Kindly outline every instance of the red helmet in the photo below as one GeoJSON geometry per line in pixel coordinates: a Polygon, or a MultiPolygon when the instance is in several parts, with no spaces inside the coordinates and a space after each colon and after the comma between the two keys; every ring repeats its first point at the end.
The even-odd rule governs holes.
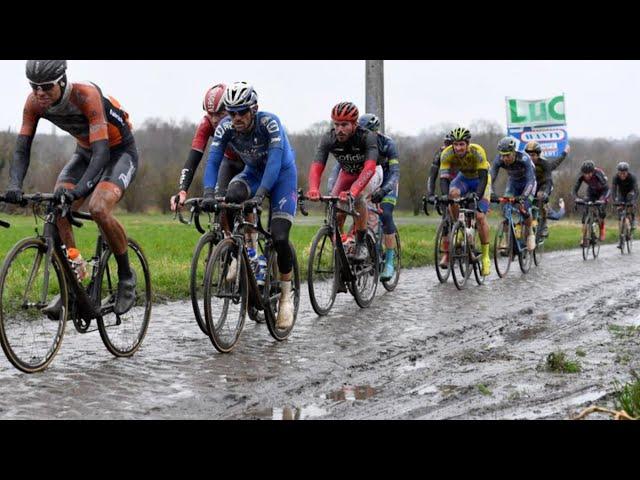
{"type": "Polygon", "coordinates": [[[351,102],[341,102],[333,107],[331,117],[333,121],[344,121],[356,123],[358,121],[359,113],[357,106],[351,102]]]}
{"type": "Polygon", "coordinates": [[[206,91],[203,103],[203,110],[210,114],[217,113],[221,111],[225,108],[223,101],[223,97],[227,87],[225,84],[217,84],[206,91]]]}

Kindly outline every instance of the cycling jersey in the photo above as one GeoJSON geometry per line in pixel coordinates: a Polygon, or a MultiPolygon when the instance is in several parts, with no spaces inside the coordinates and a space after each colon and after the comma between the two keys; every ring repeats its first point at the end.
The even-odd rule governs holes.
{"type": "Polygon", "coordinates": [[[588,185],[587,194],[590,199],[604,199],[604,196],[608,198],[609,190],[607,182],[607,178],[603,170],[596,168],[589,180],[585,179],[584,175],[580,174],[575,184],[573,192],[576,197],[578,195],[578,191],[582,183],[584,182],[588,185]]]}
{"type": "Polygon", "coordinates": [[[538,156],[538,161],[534,162],[536,179],[537,185],[536,194],[541,191],[546,193],[549,197],[553,189],[553,184],[552,173],[567,157],[567,153],[563,152],[561,156],[553,160],[548,159],[542,156],[538,156]]]}
{"type": "Polygon", "coordinates": [[[637,199],[639,194],[637,177],[629,171],[627,178],[623,180],[616,174],[613,179],[612,184],[612,195],[615,201],[619,202],[626,201],[629,193],[634,193],[633,198],[637,199]]]}
{"type": "Polygon", "coordinates": [[[372,160],[378,162],[379,154],[377,135],[373,132],[358,126],[352,136],[343,143],[338,141],[334,129],[326,133],[321,139],[316,152],[314,163],[318,163],[325,166],[330,152],[335,157],[341,168],[347,173],[360,173],[364,166],[365,161],[372,160]]]}
{"type": "MultiPolygon", "coordinates": [[[[191,150],[184,166],[181,172],[179,187],[181,191],[188,191],[196,171],[202,158],[207,143],[214,133],[214,128],[208,116],[204,116],[200,122],[193,137],[191,150]]],[[[235,172],[231,176],[225,175],[226,182],[221,182],[219,193],[225,191],[231,178],[240,172],[244,168],[244,164],[229,146],[225,151],[225,157],[222,163],[221,169],[223,168],[231,172],[235,172]]]]}
{"type": "Polygon", "coordinates": [[[245,170],[250,169],[253,176],[261,179],[259,189],[261,194],[271,191],[279,177],[281,170],[289,169],[295,165],[295,155],[290,145],[286,132],[277,116],[271,113],[258,111],[255,116],[253,129],[247,133],[238,133],[233,128],[231,118],[227,116],[220,123],[216,129],[205,171],[204,185],[206,189],[212,189],[217,185],[219,167],[226,147],[230,145],[232,149],[246,165],[245,170]]]}
{"type": "Polygon", "coordinates": [[[490,167],[484,148],[480,145],[471,143],[468,147],[466,154],[461,159],[456,155],[452,145],[445,148],[440,157],[440,178],[453,179],[453,175],[454,169],[458,171],[467,178],[478,178],[478,170],[484,170],[488,171],[490,167]]]}
{"type": "Polygon", "coordinates": [[[508,181],[507,192],[516,195],[528,196],[533,195],[536,185],[535,173],[533,163],[528,155],[522,152],[515,152],[515,158],[513,162],[509,164],[505,162],[501,155],[497,155],[494,160],[491,169],[490,175],[494,186],[499,173],[499,169],[503,168],[507,171],[509,179],[508,181]]]}
{"type": "Polygon", "coordinates": [[[393,204],[397,196],[397,189],[399,181],[400,172],[399,161],[399,155],[395,141],[392,138],[377,132],[377,140],[379,156],[378,159],[378,164],[382,166],[383,172],[383,180],[381,189],[386,194],[390,194],[393,198],[393,204]]]}

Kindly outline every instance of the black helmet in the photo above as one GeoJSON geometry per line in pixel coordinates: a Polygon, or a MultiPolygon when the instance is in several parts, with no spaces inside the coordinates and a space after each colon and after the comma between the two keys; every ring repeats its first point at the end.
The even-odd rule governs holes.
{"type": "Polygon", "coordinates": [[[617,167],[617,171],[621,172],[624,171],[628,172],[629,170],[629,165],[628,163],[623,161],[623,162],[618,163],[617,167]]]}
{"type": "Polygon", "coordinates": [[[508,136],[502,138],[498,143],[497,148],[499,153],[504,155],[512,153],[516,151],[516,140],[512,137],[508,136]]]}
{"type": "Polygon", "coordinates": [[[534,141],[530,141],[526,144],[525,148],[525,152],[528,153],[536,153],[540,155],[542,150],[540,145],[536,142],[534,141]]]}
{"type": "Polygon", "coordinates": [[[378,132],[380,128],[381,124],[380,120],[377,116],[373,114],[368,113],[361,116],[358,121],[359,126],[366,129],[374,132],[378,132]]]}
{"type": "Polygon", "coordinates": [[[584,174],[590,173],[594,172],[595,168],[595,166],[594,162],[590,160],[585,160],[587,161],[584,161],[581,167],[581,172],[584,174]]]}
{"type": "Polygon", "coordinates": [[[443,142],[445,146],[448,146],[452,144],[453,143],[453,139],[451,134],[450,132],[445,135],[444,140],[443,142]]]}
{"type": "Polygon", "coordinates": [[[28,60],[26,64],[26,75],[29,81],[34,84],[45,84],[60,80],[65,74],[67,66],[67,60],[28,60]]]}

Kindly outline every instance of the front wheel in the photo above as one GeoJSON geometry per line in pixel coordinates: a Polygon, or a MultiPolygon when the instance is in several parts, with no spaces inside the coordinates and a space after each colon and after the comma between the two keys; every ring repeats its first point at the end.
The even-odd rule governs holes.
{"type": "Polygon", "coordinates": [[[494,262],[498,276],[503,279],[507,274],[510,268],[511,263],[513,259],[513,237],[509,222],[503,221],[497,231],[495,236],[494,245],[494,262]]]}
{"type": "Polygon", "coordinates": [[[486,277],[482,273],[482,260],[481,241],[478,229],[474,229],[474,241],[471,247],[471,252],[472,256],[471,261],[473,266],[473,270],[476,281],[478,285],[484,284],[486,277]]]}
{"type": "Polygon", "coordinates": [[[461,291],[465,286],[466,282],[470,275],[471,271],[469,248],[466,232],[466,228],[463,223],[457,222],[453,227],[450,233],[450,267],[453,280],[456,287],[461,291]]]}
{"type": "Polygon", "coordinates": [[[536,246],[535,250],[533,252],[533,260],[536,266],[540,265],[542,261],[542,257],[544,253],[544,249],[545,239],[541,234],[541,229],[539,225],[535,228],[536,246]]]}
{"type": "Polygon", "coordinates": [[[439,226],[436,235],[434,249],[434,257],[436,273],[440,283],[446,283],[450,274],[450,264],[446,269],[440,266],[441,259],[446,254],[448,254],[448,250],[449,226],[448,222],[442,221],[439,226]]]}
{"type": "Polygon", "coordinates": [[[140,246],[133,240],[129,238],[128,243],[130,266],[136,275],[136,299],[131,309],[122,315],[117,315],[113,310],[116,296],[118,281],[116,260],[110,249],[106,248],[101,258],[97,281],[101,315],[97,319],[98,326],[101,337],[107,349],[116,357],[130,357],[139,349],[147,331],[150,319],[152,304],[152,295],[150,273],[146,258],[140,246]]]}
{"type": "Polygon", "coordinates": [[[528,251],[526,243],[526,227],[524,223],[521,223],[519,231],[523,233],[523,240],[518,240],[519,244],[520,250],[518,254],[518,262],[522,273],[527,274],[530,270],[533,257],[533,251],[528,251]]]}
{"type": "MultiPolygon", "coordinates": [[[[309,254],[307,279],[309,292],[309,296],[312,307],[318,316],[322,316],[327,315],[334,304],[337,293],[338,272],[336,258],[336,254],[332,240],[332,230],[325,226],[320,229],[313,240],[309,254]]],[[[336,235],[339,242],[339,235],[336,235]]]]}
{"type": "Polygon", "coordinates": [[[204,316],[204,276],[207,263],[218,241],[218,236],[212,232],[208,232],[201,236],[196,246],[193,253],[190,274],[190,293],[194,315],[199,328],[205,335],[210,336],[204,316]]]}
{"type": "Polygon", "coordinates": [[[594,259],[598,257],[600,249],[599,226],[598,222],[593,222],[591,225],[591,246],[594,259]]]}
{"type": "Polygon", "coordinates": [[[628,254],[631,254],[633,242],[633,232],[627,223],[625,237],[625,242],[628,254]]]}
{"type": "Polygon", "coordinates": [[[375,296],[379,279],[379,268],[378,253],[374,236],[369,229],[365,237],[365,244],[368,251],[368,256],[362,263],[351,263],[352,271],[355,279],[352,283],[351,291],[358,305],[362,308],[367,308],[372,302],[375,296]]]}
{"type": "Polygon", "coordinates": [[[282,302],[282,294],[280,281],[279,279],[280,275],[277,260],[277,254],[275,250],[271,250],[267,267],[268,274],[265,282],[262,301],[266,312],[266,322],[270,333],[276,340],[281,341],[285,340],[291,333],[295,324],[299,307],[300,299],[300,286],[299,267],[296,252],[292,243],[288,242],[291,250],[293,263],[292,270],[291,289],[288,300],[293,304],[293,322],[286,328],[279,328],[277,325],[277,319],[280,305],[282,302]]]}
{"type": "Polygon", "coordinates": [[[7,255],[0,273],[0,343],[9,361],[18,369],[27,373],[35,373],[47,368],[60,348],[68,315],[68,294],[66,282],[59,257],[53,250],[49,263],[46,244],[40,239],[30,238],[19,241],[7,255]],[[47,315],[41,311],[59,294],[61,305],[60,315],[56,318],[47,315]]]}

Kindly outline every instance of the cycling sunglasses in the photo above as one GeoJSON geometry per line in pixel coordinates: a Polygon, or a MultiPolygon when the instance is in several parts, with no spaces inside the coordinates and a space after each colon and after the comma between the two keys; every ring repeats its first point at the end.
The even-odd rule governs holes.
{"type": "Polygon", "coordinates": [[[33,90],[41,90],[45,92],[47,92],[51,90],[64,76],[64,74],[52,81],[48,82],[41,83],[29,82],[30,85],[33,90]]]}
{"type": "Polygon", "coordinates": [[[247,114],[250,110],[250,108],[245,108],[245,109],[237,111],[227,111],[227,114],[232,118],[234,118],[236,116],[243,116],[247,114]]]}

